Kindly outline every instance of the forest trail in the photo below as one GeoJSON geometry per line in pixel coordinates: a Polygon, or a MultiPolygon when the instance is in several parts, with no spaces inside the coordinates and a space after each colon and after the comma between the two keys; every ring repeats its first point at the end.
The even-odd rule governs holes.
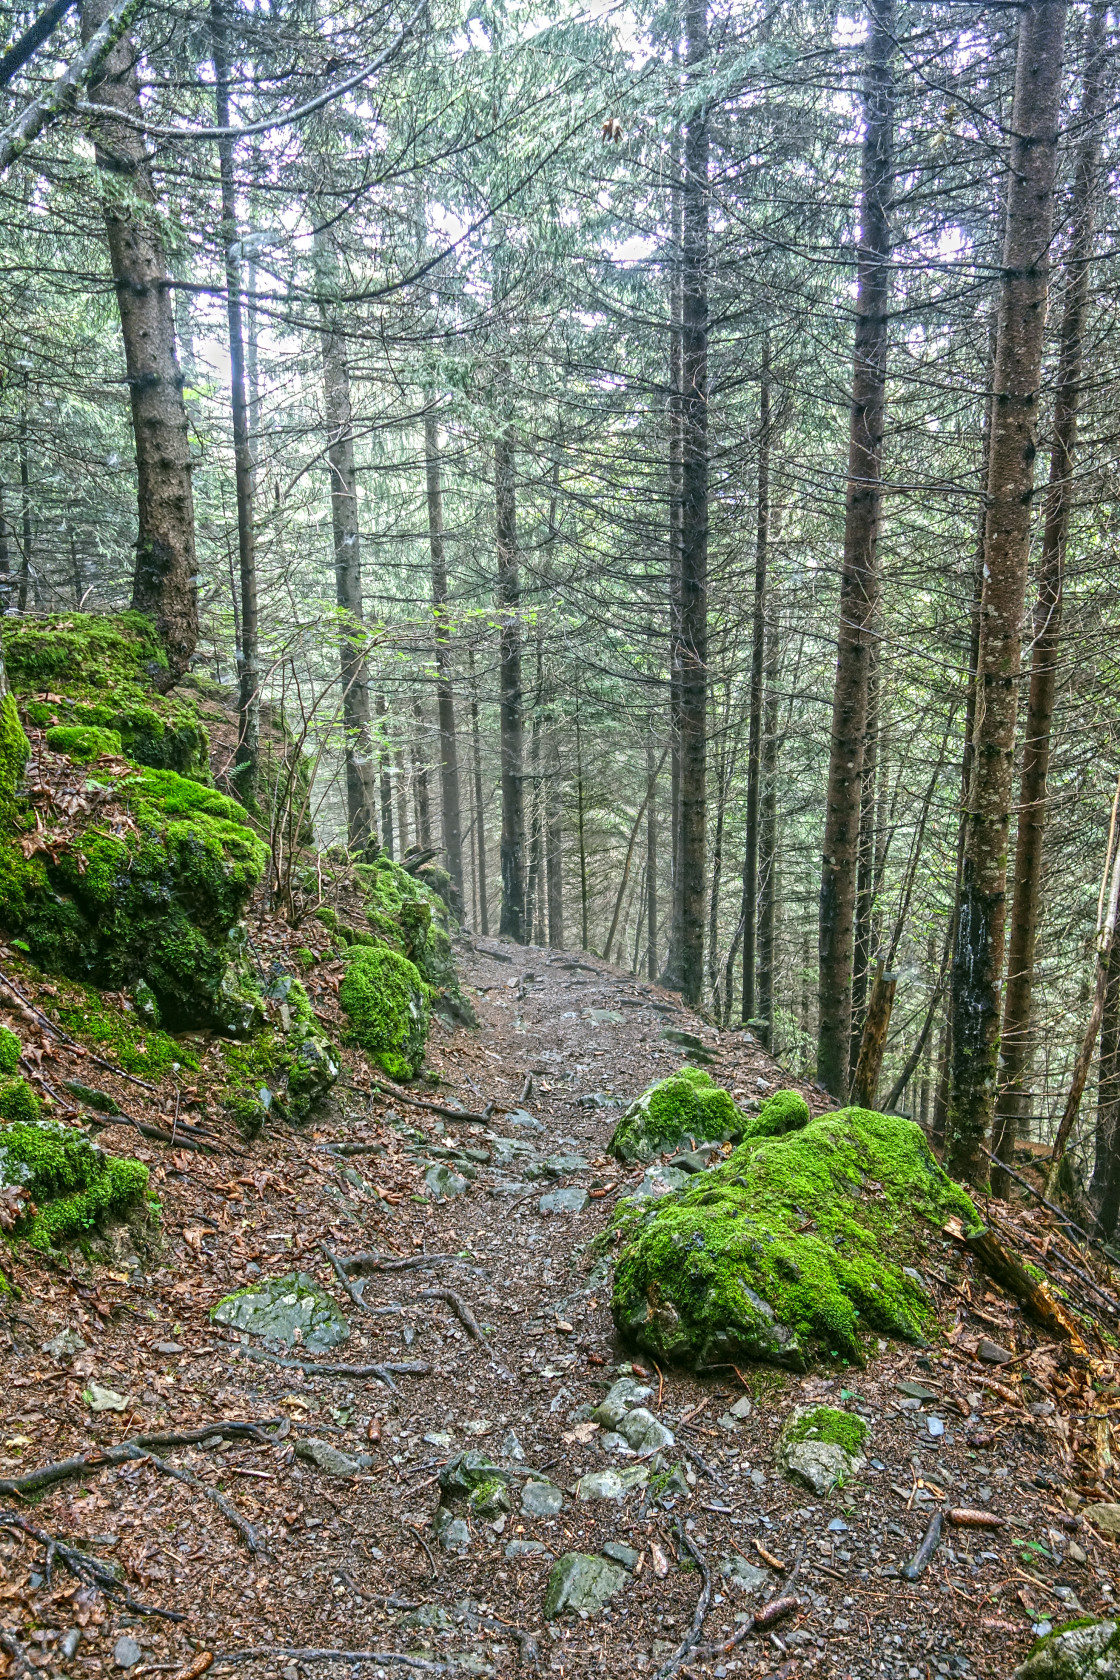
{"type": "MultiPolygon", "coordinates": [[[[3,1474],[21,1471],[151,1431],[185,1432],[221,1422],[268,1422],[264,1435],[175,1445],[59,1483],[22,1511],[30,1525],[123,1568],[135,1599],[182,1613],[182,1622],[140,1616],[40,1571],[42,1548],[17,1531],[4,1550],[9,1595],[37,1605],[43,1666],[81,1675],[200,1672],[201,1652],[215,1656],[211,1672],[277,1679],[439,1672],[652,1677],[676,1653],[696,1614],[704,1564],[710,1589],[700,1648],[678,1670],[690,1675],[1007,1676],[1032,1643],[1031,1623],[1109,1604],[1108,1554],[1060,1500],[1057,1442],[988,1393],[992,1433],[967,1443],[961,1418],[980,1368],[892,1343],[866,1372],[799,1377],[756,1366],[705,1376],[633,1363],[650,1380],[649,1408],[678,1438],[664,1458],[684,1474],[660,1505],[638,1487],[616,1500],[575,1497],[576,1478],[640,1462],[604,1449],[586,1415],[632,1358],[612,1332],[609,1281],[590,1248],[619,1196],[639,1180],[603,1155],[622,1100],[680,1064],[686,1050],[663,1032],[690,1033],[707,1046],[714,1076],[744,1101],[787,1079],[753,1040],[715,1033],[661,990],[588,957],[477,939],[459,952],[465,979],[478,988],[479,1028],[433,1029],[429,1057],[447,1085],[423,1098],[493,1114],[460,1122],[364,1090],[370,1070],[350,1053],[331,1117],[304,1130],[268,1131],[234,1157],[139,1147],[127,1126],[106,1131],[108,1147],[144,1155],[162,1180],[164,1250],[60,1271],[23,1257],[15,1270],[24,1297],[13,1312],[3,1474]],[[310,1373],[258,1357],[259,1339],[213,1324],[208,1309],[230,1290],[298,1268],[331,1292],[350,1322],[348,1342],[311,1362],[419,1364],[392,1380],[310,1373]],[[860,1408],[872,1426],[865,1476],[822,1501],[774,1472],[776,1435],[791,1407],[818,1396],[860,1408]],[[469,1516],[463,1554],[444,1550],[432,1529],[441,1465],[474,1447],[513,1471],[511,1511],[469,1516]],[[608,1608],[588,1619],[542,1614],[552,1560],[571,1551],[597,1556],[610,1544],[620,1585],[608,1608]],[[897,1579],[943,1498],[1005,1517],[999,1531],[950,1530],[920,1581],[897,1579]],[[425,1267],[374,1271],[348,1300],[321,1245],[342,1256],[374,1250],[390,1262],[442,1255],[425,1267]],[[722,1654],[752,1611],[775,1598],[795,1563],[796,1610],[722,1654]],[[207,1492],[221,1491],[260,1549],[254,1554],[207,1492]],[[126,1412],[88,1409],[96,1384],[121,1396],[126,1412]],[[569,1188],[581,1211],[542,1212],[541,1199],[569,1188]],[[525,1468],[543,1471],[553,1490],[521,1499],[525,1468]],[[54,1341],[65,1330],[82,1338],[78,1353],[54,1341]],[[161,1472],[160,1460],[193,1477],[188,1485],[161,1472]],[[433,1202],[424,1179],[458,1193],[433,1202]]],[[[1013,1333],[1008,1305],[991,1294],[978,1316],[1013,1333]]],[[[321,1012],[338,1011],[327,970],[311,992],[321,1012]]]]}

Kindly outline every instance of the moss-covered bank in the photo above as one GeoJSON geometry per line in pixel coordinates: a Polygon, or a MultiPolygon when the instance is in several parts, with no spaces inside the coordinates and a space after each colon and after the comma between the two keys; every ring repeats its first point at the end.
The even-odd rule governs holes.
{"type": "Polygon", "coordinates": [[[87,1235],[108,1216],[127,1216],[142,1206],[148,1183],[148,1168],[138,1161],[107,1155],[82,1132],[50,1122],[0,1125],[0,1190],[9,1192],[7,1203],[12,1215],[9,1227],[9,1240],[22,1240],[41,1250],[50,1250],[65,1240],[87,1235]]]}
{"type": "Polygon", "coordinates": [[[873,1330],[916,1341],[931,1326],[932,1306],[913,1268],[923,1220],[941,1224],[951,1214],[974,1226],[979,1219],[968,1197],[944,1175],[916,1124],[852,1107],[817,1119],[782,1135],[749,1138],[722,1164],[651,1206],[623,1202],[616,1220],[621,1245],[613,1293],[614,1318],[621,1332],[659,1358],[708,1365],[747,1359],[762,1359],[800,1371],[816,1352],[837,1354],[862,1363],[860,1331],[873,1330]]]}
{"type": "Polygon", "coordinates": [[[339,989],[339,1000],[350,1021],[350,1036],[363,1049],[393,1078],[413,1078],[421,1071],[429,1024],[429,989],[411,960],[383,945],[352,945],[347,970],[339,989]]]}

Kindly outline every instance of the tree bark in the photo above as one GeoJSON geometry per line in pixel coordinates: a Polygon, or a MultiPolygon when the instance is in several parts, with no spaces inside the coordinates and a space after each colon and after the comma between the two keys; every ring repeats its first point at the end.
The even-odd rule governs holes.
{"type": "MultiPolygon", "coordinates": [[[[682,424],[680,599],[680,985],[683,998],[694,1007],[700,1003],[703,986],[706,825],[706,735],[708,684],[707,614],[709,509],[708,408],[709,127],[707,109],[702,103],[691,111],[685,130],[682,224],[682,328],[681,332],[682,424]]],[[[708,48],[706,0],[690,0],[686,11],[687,63],[694,82],[706,66],[708,48]]]]}
{"type": "Polygon", "coordinates": [[[862,201],[843,561],[819,911],[819,985],[817,1079],[840,1102],[847,1095],[850,1048],[855,905],[864,740],[868,713],[868,670],[878,595],[877,544],[881,515],[881,468],[885,405],[891,242],[890,223],[894,186],[893,163],[895,0],[869,0],[870,25],[863,101],[862,201]]]}
{"type": "MultiPolygon", "coordinates": [[[[95,156],[103,185],[103,213],[121,324],[136,453],[138,534],[131,606],[152,618],[167,654],[168,669],[159,680],[168,689],[186,672],[198,639],[197,566],[188,428],[181,374],[177,359],[169,274],[159,229],[157,195],[142,133],[106,117],[94,124],[95,156]]],[[[141,115],[134,44],[126,34],[104,55],[90,92],[90,101],[138,119],[141,115]]],[[[82,9],[82,40],[88,43],[113,8],[104,0],[87,0],[82,9]]]]}
{"type": "Polygon", "coordinates": [[[33,534],[30,487],[28,426],[26,401],[19,407],[17,448],[20,478],[21,536],[21,545],[17,603],[18,610],[21,614],[26,612],[31,570],[31,558],[33,534]]]}
{"type": "Polygon", "coordinates": [[[431,565],[432,606],[435,635],[436,682],[440,745],[440,772],[443,851],[458,915],[463,913],[464,894],[461,799],[452,668],[451,634],[448,612],[448,581],[444,536],[443,507],[438,425],[435,414],[429,410],[425,416],[426,487],[431,565]]]}
{"type": "Polygon", "coordinates": [[[499,933],[520,943],[526,943],[525,914],[526,868],[525,843],[523,709],[521,660],[520,585],[517,544],[514,436],[512,427],[506,427],[494,442],[499,614],[499,693],[502,821],[500,849],[502,900],[499,933]]]}
{"type": "Polygon", "coordinates": [[[759,415],[754,588],[752,608],[752,650],[749,701],[748,764],[741,918],[742,922],[742,978],[741,1019],[745,1024],[756,1020],[757,937],[760,841],[760,804],[762,772],[767,567],[769,531],[769,465],[771,414],[771,397],[767,346],[764,350],[759,397],[759,415]]]}
{"type": "Polygon", "coordinates": [[[671,230],[668,439],[669,545],[669,693],[670,783],[670,839],[671,845],[670,908],[666,958],[660,982],[668,989],[680,989],[683,928],[680,845],[681,825],[681,658],[682,643],[681,596],[683,435],[682,326],[683,310],[682,208],[683,188],[679,173],[681,167],[679,135],[675,144],[675,161],[678,177],[672,183],[670,208],[671,230]]]}
{"type": "Polygon", "coordinates": [[[564,949],[563,878],[562,865],[562,775],[558,729],[554,716],[550,721],[548,741],[546,796],[547,848],[548,944],[557,949],[564,949]]]}
{"type": "Polygon", "coordinates": [[[779,748],[779,706],[777,689],[780,655],[777,623],[772,593],[769,598],[766,659],[766,691],[764,721],[760,831],[758,954],[757,966],[756,1035],[765,1048],[772,1049],[774,1045],[775,983],[775,939],[777,892],[777,783],[779,748]]]}
{"type": "Polygon", "coordinates": [[[859,1107],[874,1109],[882,1063],[898,979],[897,972],[887,972],[880,962],[874,977],[857,1061],[852,1082],[851,1101],[859,1107]]]}
{"type": "Polygon", "coordinates": [[[646,747],[646,899],[645,907],[647,926],[646,973],[651,982],[657,979],[658,905],[657,881],[658,841],[656,804],[656,787],[658,775],[653,730],[653,719],[651,715],[647,732],[646,747]]]}
{"type": "MultiPolygon", "coordinates": [[[[247,399],[240,260],[235,251],[238,234],[233,140],[218,140],[222,214],[221,231],[226,277],[228,339],[231,370],[231,403],[240,576],[241,654],[239,673],[239,731],[233,776],[237,795],[247,808],[255,807],[258,797],[260,696],[259,617],[254,517],[253,464],[247,399]]],[[[214,69],[217,126],[230,127],[228,51],[224,0],[211,0],[210,13],[214,69]]]]}
{"type": "MultiPolygon", "coordinates": [[[[334,253],[321,239],[319,243],[321,342],[324,408],[330,492],[336,599],[340,617],[338,647],[343,716],[348,844],[351,851],[371,861],[380,850],[377,835],[377,772],[372,745],[368,670],[364,645],[361,555],[349,366],[345,343],[337,330],[325,298],[336,286],[334,253]]],[[[250,470],[255,464],[255,440],[250,430],[250,470]]]]}
{"type": "Polygon", "coordinates": [[[1021,9],[999,306],[988,489],[973,766],[959,894],[957,941],[952,980],[952,1084],[947,1129],[949,1171],[973,1184],[986,1184],[989,1172],[984,1147],[994,1109],[999,1037],[999,990],[1004,958],[1006,867],[1021,648],[1021,627],[1027,575],[1041,367],[1044,336],[1066,12],[1066,0],[1036,0],[1021,9]]]}
{"type": "Polygon", "coordinates": [[[541,731],[544,687],[541,624],[538,618],[535,639],[535,691],[530,730],[529,773],[530,798],[529,815],[529,853],[526,889],[525,930],[527,943],[544,943],[543,922],[543,896],[544,826],[541,805],[541,731]]]}
{"type": "MultiPolygon", "coordinates": [[[[1064,562],[1070,518],[1082,375],[1083,340],[1090,293],[1090,276],[1101,159],[1101,114],[1106,63],[1104,47],[1105,8],[1099,4],[1090,12],[1079,122],[1085,126],[1076,165],[1066,260],[1066,290],[1060,334],[1050,471],[1033,627],[1031,669],[1019,798],[1007,971],[1000,1042],[999,1082],[992,1152],[1006,1162],[1023,1130],[1028,1098],[1026,1083],[1031,1053],[1031,1015],[1035,948],[1041,903],[1044,843],[1048,811],[1047,781],[1061,633],[1064,562]]],[[[992,1188],[1003,1196],[1009,1188],[1008,1178],[996,1167],[992,1188]]]]}
{"type": "Polygon", "coordinates": [[[875,961],[875,915],[878,849],[881,831],[878,820],[880,783],[879,674],[878,649],[873,639],[868,656],[867,685],[867,719],[863,744],[853,948],[851,1025],[849,1067],[853,1077],[859,1054],[873,966],[875,961]]]}
{"type": "Polygon", "coordinates": [[[1112,1241],[1115,1236],[1120,1207],[1120,952],[1114,947],[1110,954],[1101,1028],[1100,1045],[1094,1167],[1089,1197],[1096,1211],[1096,1233],[1103,1241],[1112,1241]]]}
{"type": "Polygon", "coordinates": [[[476,848],[477,856],[477,888],[480,932],[485,936],[489,936],[489,917],[487,887],[487,870],[481,753],[479,707],[473,648],[469,652],[469,672],[471,695],[471,711],[476,848]]]}
{"type": "Polygon", "coordinates": [[[376,698],[376,710],[378,721],[378,758],[381,835],[384,846],[390,860],[394,859],[394,836],[393,829],[391,763],[388,749],[385,720],[387,715],[387,707],[384,695],[379,693],[376,698]]]}
{"type": "Polygon", "coordinates": [[[416,808],[416,827],[418,843],[423,850],[432,849],[433,843],[428,764],[426,754],[426,727],[421,700],[417,696],[413,702],[413,726],[412,746],[413,774],[416,808]]]}

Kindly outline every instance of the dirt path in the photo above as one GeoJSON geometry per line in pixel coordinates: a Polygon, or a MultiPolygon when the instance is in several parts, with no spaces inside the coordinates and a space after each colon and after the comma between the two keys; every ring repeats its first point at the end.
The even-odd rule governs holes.
{"type": "MultiPolygon", "coordinates": [[[[352,1057],[330,1123],[258,1139],[243,1156],[216,1158],[140,1148],[161,1179],[166,1250],[152,1259],[53,1271],[24,1258],[16,1269],[24,1299],[12,1310],[2,1476],[149,1430],[181,1431],[219,1420],[286,1420],[269,1437],[154,1449],[196,1480],[184,1486],[148,1460],[96,1470],[48,1489],[27,1520],[126,1570],[133,1595],[184,1614],[178,1624],[121,1610],[62,1575],[42,1581],[42,1550],[20,1533],[0,1547],[9,1622],[39,1667],[72,1675],[177,1673],[198,1651],[218,1654],[213,1672],[290,1679],[415,1672],[651,1676],[676,1652],[710,1583],[701,1650],[683,1664],[686,1675],[1007,1676],[1032,1642],[1031,1624],[1109,1605],[1113,1556],[1062,1503],[1056,1439],[1044,1422],[976,1392],[975,1364],[891,1345],[868,1371],[797,1377],[755,1368],[704,1377],[650,1368],[615,1344],[608,1282],[591,1249],[618,1196],[637,1185],[603,1154],[618,1107],[686,1055],[665,1029],[703,1040],[716,1077],[744,1102],[780,1078],[760,1047],[734,1034],[721,1041],[663,993],[590,959],[481,941],[464,954],[464,976],[479,988],[480,1030],[433,1028],[430,1057],[446,1083],[438,1098],[491,1117],[461,1122],[368,1094],[368,1068],[352,1057]],[[317,1360],[422,1366],[395,1376],[396,1393],[374,1377],[312,1374],[252,1357],[259,1343],[209,1321],[209,1307],[226,1292],[298,1268],[332,1291],[350,1321],[349,1341],[317,1360]],[[865,1477],[823,1501],[774,1474],[774,1446],[790,1407],[819,1396],[862,1410],[873,1429],[865,1477]],[[678,1439],[664,1457],[682,1476],[659,1503],[639,1487],[619,1499],[584,1501],[573,1492],[579,1477],[637,1465],[586,1418],[621,1371],[649,1384],[648,1406],[678,1439]],[[480,1449],[513,1471],[511,1510],[469,1515],[463,1553],[443,1549],[433,1530],[440,1468],[459,1450],[480,1449]],[[573,1551],[599,1557],[608,1542],[629,1566],[607,1610],[547,1620],[541,1612],[553,1559],[573,1551]],[[929,1570],[913,1585],[897,1577],[943,1499],[1004,1516],[999,1531],[948,1530],[929,1570]],[[372,1275],[359,1287],[368,1311],[346,1296],[319,1244],[343,1256],[371,1250],[391,1259],[450,1258],[372,1275]],[[709,1648],[731,1640],[798,1562],[796,1611],[724,1654],[709,1648]],[[307,1458],[309,1440],[368,1459],[343,1480],[307,1458]],[[204,1489],[220,1490],[258,1537],[254,1555],[204,1489]],[[524,1509],[525,1470],[541,1471],[558,1491],[524,1509]],[[123,1396],[127,1414],[88,1409],[92,1382],[123,1396]],[[42,1345],[67,1329],[87,1344],[74,1356],[42,1345]],[[387,1655],[329,1664],[306,1655],[310,1649],[387,1655]],[[984,1411],[986,1431],[966,1440],[963,1414],[984,1411]],[[929,1401],[902,1394],[899,1380],[929,1385],[929,1401]],[[542,1196],[572,1201],[579,1211],[541,1211],[542,1196]]],[[[999,1326],[1007,1307],[993,1296],[980,1316],[999,1326]]],[[[133,1133],[106,1132],[107,1147],[132,1150],[133,1133]]]]}

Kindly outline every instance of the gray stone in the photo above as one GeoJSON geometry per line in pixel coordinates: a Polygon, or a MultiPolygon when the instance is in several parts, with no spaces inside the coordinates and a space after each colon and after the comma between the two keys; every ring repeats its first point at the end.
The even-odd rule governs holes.
{"type": "Polygon", "coordinates": [[[300,1344],[310,1352],[326,1351],[349,1339],[349,1326],[336,1301],[305,1273],[297,1272],[264,1281],[224,1298],[212,1309],[211,1317],[217,1323],[291,1345],[300,1344]]]}
{"type": "Polygon", "coordinates": [[[551,1620],[566,1612],[586,1611],[592,1613],[601,1610],[629,1579],[626,1570],[599,1557],[578,1553],[568,1553],[557,1561],[550,1574],[544,1605],[544,1616],[551,1620]]]}
{"type": "Polygon", "coordinates": [[[690,1181],[690,1175],[682,1169],[669,1166],[650,1166],[636,1189],[625,1200],[657,1199],[687,1186],[690,1181]]]}
{"type": "Polygon", "coordinates": [[[466,1193],[469,1187],[467,1179],[440,1162],[428,1168],[424,1176],[424,1182],[430,1193],[433,1200],[439,1201],[456,1197],[466,1193]]]}
{"type": "Polygon", "coordinates": [[[477,1516],[487,1519],[498,1517],[512,1509],[510,1494],[505,1482],[495,1476],[479,1484],[471,1491],[467,1502],[470,1509],[477,1516]]]}
{"type": "Polygon", "coordinates": [[[714,1162],[719,1162],[721,1151],[717,1142],[707,1146],[702,1146],[690,1151],[684,1151],[672,1158],[669,1163],[670,1168],[676,1168],[689,1175],[695,1175],[708,1169],[714,1162]]]}
{"type": "Polygon", "coordinates": [[[582,1502],[614,1500],[620,1502],[634,1489],[645,1485],[649,1476],[649,1465],[643,1464],[616,1469],[612,1468],[582,1476],[576,1482],[576,1494],[582,1502]]]}
{"type": "Polygon", "coordinates": [[[126,1669],[134,1666],[142,1660],[142,1650],[135,1638],[127,1634],[122,1634],[117,1640],[113,1649],[113,1657],[114,1663],[117,1667],[126,1669]]]}
{"type": "Polygon", "coordinates": [[[645,1407],[638,1407],[624,1414],[617,1424],[617,1431],[635,1452],[649,1452],[674,1446],[675,1438],[672,1432],[661,1423],[645,1407]]]}
{"type": "Polygon", "coordinates": [[[574,1185],[543,1195],[539,1203],[539,1210],[542,1214],[559,1213],[581,1213],[587,1206],[590,1199],[587,1190],[580,1186],[574,1185]]]}
{"type": "Polygon", "coordinates": [[[325,1474],[342,1479],[348,1479],[359,1474],[373,1463],[372,1457],[365,1454],[350,1455],[325,1442],[312,1437],[297,1441],[294,1449],[296,1456],[312,1463],[325,1474]]]}
{"type": "Polygon", "coordinates": [[[507,1113],[504,1117],[504,1124],[517,1130],[541,1133],[546,1130],[544,1124],[536,1119],[526,1110],[519,1108],[507,1113]]]}
{"type": "Polygon", "coordinates": [[[613,1384],[604,1398],[590,1414],[591,1418],[606,1428],[616,1429],[628,1410],[641,1405],[653,1395],[653,1388],[636,1382],[631,1377],[621,1377],[613,1384]]]}
{"type": "Polygon", "coordinates": [[[445,1607],[435,1604],[423,1604],[402,1618],[401,1625],[406,1627],[445,1630],[450,1630],[455,1626],[452,1615],[445,1607]]]}
{"type": "Polygon", "coordinates": [[[808,1440],[789,1444],[782,1449],[781,1460],[784,1470],[808,1487],[819,1497],[824,1497],[842,1482],[852,1479],[866,1465],[863,1457],[853,1457],[837,1444],[808,1440]]]}
{"type": "Polygon", "coordinates": [[[453,1501],[467,1498],[479,1488],[495,1481],[505,1484],[509,1479],[509,1472],[502,1470],[482,1449],[468,1449],[458,1455],[441,1468],[438,1474],[438,1482],[444,1496],[453,1501]]]}
{"type": "Polygon", "coordinates": [[[43,1345],[42,1350],[56,1360],[62,1360],[71,1358],[85,1349],[87,1344],[76,1330],[66,1327],[43,1345]]]}
{"type": "Polygon", "coordinates": [[[1009,1363],[1013,1360],[1014,1354],[1003,1346],[985,1338],[980,1341],[976,1350],[976,1356],[982,1362],[995,1365],[1001,1365],[1009,1363]]]}
{"type": "Polygon", "coordinates": [[[927,1427],[930,1437],[935,1438],[941,1438],[945,1433],[945,1425],[942,1419],[932,1414],[927,1417],[927,1427]]]}
{"type": "Polygon", "coordinates": [[[938,1393],[920,1382],[907,1379],[895,1383],[895,1390],[904,1396],[921,1401],[937,1401],[940,1397],[938,1393]]]}
{"type": "Polygon", "coordinates": [[[537,1480],[528,1480],[521,1490],[520,1503],[522,1510],[531,1516],[548,1517],[557,1515],[563,1509],[563,1497],[561,1489],[548,1482],[537,1480]]]}
{"type": "Polygon", "coordinates": [[[175,1342],[168,1341],[153,1343],[153,1351],[165,1356],[170,1356],[179,1354],[184,1351],[183,1345],[175,1342]]]}
{"type": "Polygon", "coordinates": [[[116,1391],[105,1387],[95,1382],[90,1382],[89,1387],[82,1392],[92,1414],[108,1411],[124,1412],[130,1402],[116,1391]]]}
{"type": "Polygon", "coordinates": [[[514,1539],[506,1545],[504,1554],[507,1559],[516,1559],[522,1557],[541,1555],[550,1556],[545,1545],[541,1542],[536,1540],[524,1540],[514,1539]]]}
{"type": "Polygon", "coordinates": [[[772,1580],[767,1570],[752,1565],[737,1554],[723,1559],[720,1564],[720,1573],[735,1590],[745,1595],[760,1594],[769,1588],[772,1580]]]}
{"type": "Polygon", "coordinates": [[[439,1544],[444,1551],[461,1553],[467,1550],[471,1543],[471,1532],[465,1520],[455,1515],[453,1511],[441,1504],[437,1507],[433,1520],[433,1528],[439,1544]]]}
{"type": "Polygon", "coordinates": [[[541,1165],[546,1174],[553,1177],[563,1177],[588,1169],[590,1162],[584,1155],[560,1153],[543,1158],[541,1165]]]}
{"type": "Polygon", "coordinates": [[[1082,1514],[1104,1533],[1114,1536],[1120,1536],[1120,1503],[1096,1503],[1082,1507],[1082,1514]]]}
{"type": "Polygon", "coordinates": [[[523,1463],[525,1457],[524,1450],[515,1432],[511,1429],[504,1434],[502,1441],[502,1452],[505,1457],[517,1463],[523,1463]]]}
{"type": "Polygon", "coordinates": [[[752,1401],[748,1396],[744,1396],[734,1402],[729,1409],[729,1415],[737,1419],[744,1419],[750,1416],[752,1411],[752,1401]]]}
{"type": "Polygon", "coordinates": [[[1116,1620],[1104,1620],[1089,1625],[1052,1633],[1039,1640],[1024,1662],[1015,1672],[1016,1680],[1120,1680],[1120,1639],[1116,1620]]]}
{"type": "Polygon", "coordinates": [[[638,1563],[641,1556],[641,1552],[623,1542],[615,1541],[608,1541],[601,1548],[602,1554],[610,1560],[619,1564],[631,1574],[638,1563]]]}

